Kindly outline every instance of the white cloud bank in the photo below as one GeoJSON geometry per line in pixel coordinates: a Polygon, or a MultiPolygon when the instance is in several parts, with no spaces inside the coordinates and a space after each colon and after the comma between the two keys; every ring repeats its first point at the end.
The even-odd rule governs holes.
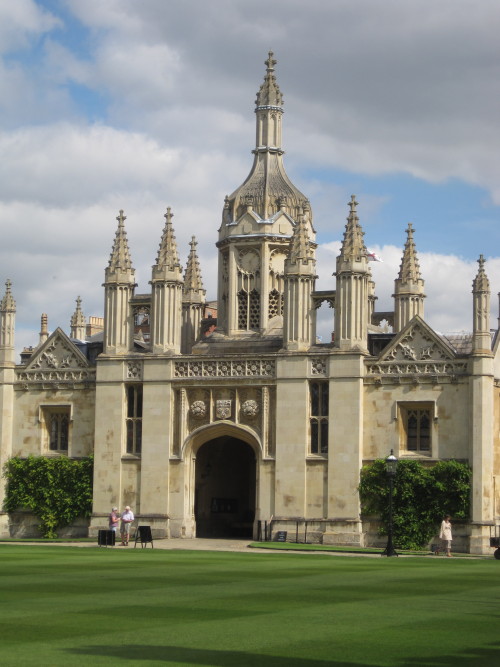
{"type": "MultiPolygon", "coordinates": [[[[265,73],[263,62],[270,47],[277,53],[277,78],[285,97],[285,159],[290,176],[303,174],[297,185],[310,197],[318,230],[320,289],[334,289],[335,258],[327,243],[340,240],[350,194],[344,185],[306,175],[325,168],[360,174],[410,174],[435,184],[455,178],[483,187],[491,202],[500,203],[500,134],[497,130],[500,95],[499,4],[497,0],[432,1],[342,0],[327,4],[322,0],[229,1],[163,0],[67,0],[59,4],[18,0],[0,3],[0,229],[0,284],[10,277],[18,307],[18,345],[36,342],[40,314],[47,311],[51,329],[60,324],[67,330],[76,297],[81,294],[86,315],[102,313],[102,280],[115,232],[118,209],[125,209],[129,242],[141,292],[146,290],[162,231],[165,206],[172,206],[179,253],[185,259],[191,235],[196,234],[207,296],[215,299],[216,241],[224,197],[243,181],[251,166],[254,131],[253,99],[265,73]]],[[[471,329],[471,282],[477,270],[475,258],[452,256],[437,247],[434,253],[418,253],[427,292],[426,313],[429,323],[440,331],[471,329]]],[[[373,266],[379,310],[389,310],[404,241],[403,228],[394,246],[374,247],[385,262],[373,266]]],[[[358,193],[365,231],[370,225],[370,212],[384,205],[384,195],[358,193]]],[[[498,251],[483,242],[493,256],[486,266],[494,295],[500,286],[498,251]]]]}

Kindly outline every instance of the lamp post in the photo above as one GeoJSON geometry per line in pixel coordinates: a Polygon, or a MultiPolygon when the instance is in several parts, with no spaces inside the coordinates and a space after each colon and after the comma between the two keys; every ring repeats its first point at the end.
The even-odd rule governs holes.
{"type": "Polygon", "coordinates": [[[386,472],[389,482],[389,513],[388,536],[387,546],[381,555],[389,557],[394,556],[398,556],[393,546],[393,483],[396,473],[398,464],[398,460],[391,449],[391,453],[386,459],[386,472]]]}

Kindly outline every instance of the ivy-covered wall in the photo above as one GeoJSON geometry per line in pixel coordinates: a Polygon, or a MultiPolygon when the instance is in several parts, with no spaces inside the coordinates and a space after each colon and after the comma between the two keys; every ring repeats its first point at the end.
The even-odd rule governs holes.
{"type": "MultiPolygon", "coordinates": [[[[440,523],[445,515],[450,515],[452,520],[468,520],[470,512],[471,470],[468,464],[456,460],[442,461],[430,466],[414,460],[400,460],[393,483],[393,541],[398,548],[410,549],[424,547],[438,532],[440,523]]],[[[389,518],[389,488],[385,459],[379,459],[362,468],[359,489],[363,516],[375,516],[381,519],[380,535],[386,535],[389,518]]]]}
{"type": "Polygon", "coordinates": [[[43,536],[47,538],[57,537],[58,531],[70,525],[76,520],[90,517],[92,510],[93,456],[77,459],[70,459],[66,457],[39,457],[31,456],[27,458],[13,457],[6,463],[4,473],[7,480],[7,486],[3,509],[11,514],[20,511],[27,511],[35,515],[39,521],[39,528],[43,536]]]}

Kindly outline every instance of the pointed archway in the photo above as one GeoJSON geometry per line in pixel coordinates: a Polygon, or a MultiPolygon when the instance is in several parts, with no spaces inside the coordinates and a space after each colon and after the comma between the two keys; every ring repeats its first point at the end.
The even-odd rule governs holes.
{"type": "Polygon", "coordinates": [[[255,512],[256,484],[256,465],[255,454],[251,446],[242,440],[227,435],[223,435],[204,443],[199,449],[196,456],[195,491],[195,507],[196,537],[252,537],[255,512]]]}

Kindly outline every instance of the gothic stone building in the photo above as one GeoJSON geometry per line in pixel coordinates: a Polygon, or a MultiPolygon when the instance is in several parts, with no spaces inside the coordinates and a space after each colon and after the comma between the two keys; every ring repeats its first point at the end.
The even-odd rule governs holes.
{"type": "MultiPolygon", "coordinates": [[[[490,526],[497,520],[499,495],[495,481],[500,473],[499,416],[500,357],[497,336],[490,333],[490,290],[482,256],[473,283],[471,309],[473,328],[471,335],[445,336],[433,331],[424,318],[424,286],[410,224],[394,291],[394,312],[375,312],[375,289],[354,196],[351,201],[331,292],[316,292],[315,230],[310,202],[287,177],[283,164],[282,133],[283,102],[270,53],[265,77],[256,99],[256,140],[253,164],[246,180],[224,202],[218,240],[217,324],[203,321],[206,304],[194,237],[184,272],[180,263],[171,214],[168,210],[148,294],[138,294],[125,229],[125,216],[120,211],[111,257],[105,270],[103,331],[90,332],[78,298],[69,336],[59,327],[49,336],[44,316],[38,345],[14,361],[15,304],[10,280],[0,304],[0,453],[2,466],[10,456],[95,456],[93,512],[88,529],[90,536],[105,525],[111,505],[132,505],[141,523],[150,525],[157,537],[256,535],[259,521],[272,521],[273,529],[293,531],[306,520],[311,540],[354,546],[373,543],[377,535],[361,515],[357,489],[361,466],[394,451],[399,458],[416,458],[430,463],[447,458],[468,461],[473,470],[472,515],[461,536],[463,548],[476,553],[488,551],[490,526]],[[326,300],[332,307],[333,342],[322,344],[316,342],[315,322],[318,306],[326,300]],[[383,319],[391,323],[391,333],[379,326],[383,319]]],[[[24,527],[5,514],[1,515],[0,534],[12,534],[24,527]]]]}

